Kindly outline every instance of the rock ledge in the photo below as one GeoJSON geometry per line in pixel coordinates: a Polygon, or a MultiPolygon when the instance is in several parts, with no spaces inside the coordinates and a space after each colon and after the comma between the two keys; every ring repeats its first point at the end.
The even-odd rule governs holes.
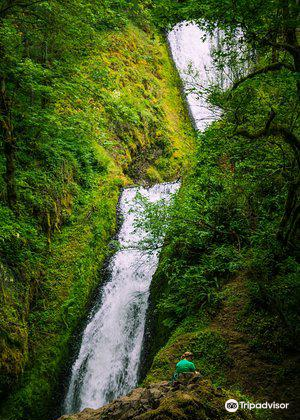
{"type": "Polygon", "coordinates": [[[249,411],[239,410],[233,414],[226,411],[224,405],[226,400],[230,398],[235,398],[234,394],[220,388],[215,388],[209,380],[205,380],[200,376],[195,376],[179,382],[176,386],[171,386],[168,382],[164,382],[152,384],[145,388],[136,388],[129,394],[116,400],[109,404],[96,410],[88,408],[77,414],[62,416],[59,420],[122,420],[128,419],[141,420],[168,420],[172,419],[185,420],[206,420],[255,419],[254,414],[249,411]]]}

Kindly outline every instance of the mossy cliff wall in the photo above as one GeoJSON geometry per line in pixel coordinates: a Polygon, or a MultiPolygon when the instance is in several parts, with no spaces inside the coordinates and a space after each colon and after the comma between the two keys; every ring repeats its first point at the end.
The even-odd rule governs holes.
{"type": "Polygon", "coordinates": [[[194,136],[180,92],[180,82],[169,56],[166,41],[148,28],[143,30],[129,23],[123,30],[102,33],[100,42],[88,53],[85,62],[79,61],[71,79],[62,77],[55,86],[57,98],[53,116],[53,130],[62,132],[58,139],[50,132],[41,134],[33,148],[28,146],[19,151],[17,180],[20,203],[17,216],[3,204],[0,208],[0,219],[3,225],[1,233],[1,322],[3,326],[0,337],[1,359],[1,394],[2,406],[1,419],[46,419],[55,403],[51,397],[59,385],[60,374],[70,356],[70,341],[81,320],[85,317],[92,293],[101,282],[101,271],[105,258],[112,252],[108,244],[116,229],[116,211],[120,188],[138,181],[153,182],[177,178],[189,161],[189,152],[193,146],[194,136]]]}

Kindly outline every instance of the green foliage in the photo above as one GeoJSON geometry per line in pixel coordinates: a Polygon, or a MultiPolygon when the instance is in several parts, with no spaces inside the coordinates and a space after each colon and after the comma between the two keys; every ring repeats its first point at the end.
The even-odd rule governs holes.
{"type": "MultiPolygon", "coordinates": [[[[244,309],[242,329],[246,331],[251,331],[253,338],[251,341],[252,348],[264,358],[277,362],[283,360],[287,351],[293,351],[296,342],[299,335],[299,312],[298,305],[300,297],[299,272],[299,266],[292,258],[287,258],[278,264],[272,260],[273,269],[278,270],[273,279],[267,278],[264,279],[258,278],[249,283],[250,302],[248,306],[244,309]]],[[[258,276],[265,275],[265,270],[261,268],[258,276]]]]}
{"type": "Polygon", "coordinates": [[[224,93],[215,86],[208,88],[211,102],[224,110],[221,119],[199,136],[196,154],[191,156],[192,168],[170,211],[146,203],[149,218],[145,228],[153,233],[152,247],[159,246],[163,224],[168,231],[159,267],[152,285],[156,322],[164,340],[172,334],[170,340],[156,357],[151,374],[156,378],[170,374],[184,347],[203,354],[203,359],[195,360],[206,374],[222,382],[222,366],[230,366],[226,343],[218,333],[206,327],[207,320],[220,308],[223,284],[239,273],[245,273],[249,279],[250,301],[242,314],[241,329],[253,331],[252,349],[261,354],[267,346],[270,350],[266,356],[280,361],[296,344],[299,266],[292,251],[296,249],[299,178],[299,86],[295,74],[299,69],[295,2],[290,2],[162,0],[150,2],[105,0],[99,1],[52,0],[36,2],[2,2],[0,9],[0,122],[1,126],[0,185],[1,320],[3,327],[0,338],[2,370],[1,385],[5,392],[15,387],[3,410],[4,418],[23,419],[46,418],[51,407],[51,396],[59,383],[58,375],[68,357],[68,347],[72,334],[86,310],[92,291],[99,282],[99,274],[104,260],[110,251],[107,245],[115,226],[115,209],[120,187],[131,181],[144,178],[151,182],[176,178],[191,149],[193,138],[185,109],[178,94],[178,81],[164,45],[149,23],[149,10],[158,26],[163,27],[185,19],[197,21],[210,33],[217,26],[223,30],[228,49],[215,52],[216,62],[220,69],[230,66],[234,70],[244,64],[254,73],[224,93]],[[231,36],[241,29],[240,39],[255,59],[252,64],[240,61],[231,36]]]}
{"type": "MultiPolygon", "coordinates": [[[[232,36],[238,29],[240,39],[244,39],[253,47],[257,50],[265,50],[272,46],[279,49],[288,49],[284,42],[290,41],[290,47],[296,39],[292,38],[291,33],[297,28],[298,8],[297,2],[291,1],[273,1],[261,2],[257,0],[248,1],[246,0],[240,0],[236,1],[228,0],[217,2],[213,0],[204,0],[200,2],[196,0],[155,0],[153,14],[157,24],[164,28],[183,21],[194,21],[204,27],[206,31],[210,32],[214,31],[216,27],[225,31],[226,40],[231,46],[232,36]]],[[[232,52],[229,47],[227,50],[222,51],[223,56],[232,56],[232,52]]]]}
{"type": "Polygon", "coordinates": [[[179,90],[180,84],[169,57],[165,43],[150,25],[146,5],[136,1],[53,1],[46,2],[10,2],[7,8],[0,5],[0,78],[1,83],[0,150],[0,243],[1,331],[0,342],[2,419],[47,418],[53,407],[53,395],[61,386],[59,378],[70,355],[70,345],[74,332],[86,314],[92,293],[101,280],[101,270],[104,260],[111,252],[108,244],[115,230],[116,209],[120,188],[135,180],[168,180],[178,175],[193,144],[194,136],[179,90]],[[9,198],[14,188],[16,195],[15,201],[9,198]],[[8,167],[11,160],[14,167],[9,174],[8,167]]]}
{"type": "MultiPolygon", "coordinates": [[[[197,317],[187,317],[174,331],[166,344],[156,355],[150,370],[145,380],[145,384],[172,377],[176,365],[184,351],[191,351],[194,355],[194,361],[196,368],[203,376],[211,378],[215,383],[220,384],[224,382],[224,377],[226,370],[231,364],[231,360],[228,351],[228,345],[219,332],[213,331],[208,329],[206,324],[197,317]]],[[[204,312],[203,317],[205,318],[204,312]]]]}
{"type": "MultiPolygon", "coordinates": [[[[168,231],[158,269],[151,286],[152,305],[151,314],[153,321],[154,335],[162,338],[153,340],[149,354],[153,355],[175,332],[178,325],[192,316],[201,321],[204,309],[213,319],[222,304],[224,286],[231,280],[242,273],[249,279],[249,295],[250,301],[239,316],[240,328],[252,337],[249,343],[253,352],[276,363],[283,362],[285,355],[295,352],[298,335],[299,313],[297,306],[299,299],[299,264],[288,246],[281,240],[280,233],[288,195],[297,176],[294,150],[280,131],[269,132],[264,129],[271,108],[275,110],[278,124],[293,124],[297,116],[296,86],[294,76],[283,69],[274,74],[268,73],[246,80],[236,89],[218,93],[213,99],[223,110],[223,117],[199,135],[196,154],[194,158],[193,168],[183,182],[182,188],[175,198],[173,207],[163,212],[150,204],[144,203],[148,218],[146,226],[153,234],[152,243],[155,248],[162,225],[168,231]]],[[[190,342],[183,339],[182,346],[190,342]]],[[[221,369],[216,362],[216,370],[221,369]]],[[[293,233],[297,230],[296,221],[293,233]]]]}
{"type": "Polygon", "coordinates": [[[158,283],[163,276],[167,278],[165,295],[159,299],[157,306],[163,314],[164,322],[171,328],[176,325],[188,314],[194,314],[206,304],[212,305],[218,298],[217,292],[224,281],[241,270],[250,270],[254,279],[258,278],[270,297],[276,289],[276,296],[272,301],[279,312],[283,311],[295,327],[295,306],[294,299],[283,293],[296,287],[296,283],[298,265],[293,258],[284,255],[285,250],[276,238],[280,217],[283,211],[286,193],[285,174],[286,170],[282,162],[283,156],[289,156],[290,151],[283,143],[280,148],[274,148],[272,143],[264,142],[259,139],[250,141],[241,137],[229,141],[227,136],[228,124],[221,121],[211,126],[199,139],[198,151],[193,173],[186,179],[182,190],[177,196],[171,213],[160,219],[152,206],[148,207],[148,215],[151,220],[146,223],[149,229],[152,223],[154,237],[160,225],[168,223],[168,233],[158,272],[154,281],[158,283]],[[282,282],[282,289],[277,287],[282,282]]]}
{"type": "Polygon", "coordinates": [[[198,360],[199,360],[197,365],[200,372],[204,375],[220,381],[222,380],[222,370],[224,371],[231,365],[231,361],[228,352],[228,345],[225,339],[221,335],[220,333],[212,331],[203,331],[198,334],[194,342],[192,347],[192,351],[196,356],[198,360]],[[202,356],[197,356],[200,352],[202,356]]]}
{"type": "MultiPolygon", "coordinates": [[[[157,272],[151,285],[150,310],[152,341],[148,343],[148,363],[154,360],[146,381],[152,381],[158,376],[162,378],[172,371],[172,365],[184,350],[197,351],[195,336],[199,336],[199,349],[207,353],[204,358],[196,361],[205,373],[215,378],[217,382],[228,382],[235,386],[249,387],[253,395],[289,395],[292,400],[298,391],[294,376],[298,362],[295,356],[299,334],[299,169],[299,64],[299,41],[297,33],[297,22],[296,2],[224,1],[181,1],[157,0],[153,11],[156,21],[164,27],[186,20],[195,22],[212,35],[216,27],[223,30],[220,48],[215,51],[215,65],[221,73],[226,69],[233,78],[233,85],[225,93],[216,85],[205,88],[191,87],[192,91],[207,97],[213,105],[222,109],[222,117],[200,135],[192,170],[186,178],[172,208],[160,218],[154,208],[145,204],[151,219],[146,226],[152,231],[154,248],[162,224],[168,231],[157,272]],[[255,380],[247,370],[251,356],[255,361],[255,380]],[[261,385],[254,382],[260,375],[265,375],[268,379],[261,378],[261,385]],[[230,368],[232,361],[236,370],[233,379],[230,368]],[[219,329],[221,341],[215,336],[219,329]],[[269,381],[270,370],[274,379],[269,381]],[[230,360],[230,355],[239,360],[230,360]]],[[[286,416],[293,419],[296,404],[286,416]]],[[[273,413],[267,413],[265,418],[273,418],[273,413]]]]}

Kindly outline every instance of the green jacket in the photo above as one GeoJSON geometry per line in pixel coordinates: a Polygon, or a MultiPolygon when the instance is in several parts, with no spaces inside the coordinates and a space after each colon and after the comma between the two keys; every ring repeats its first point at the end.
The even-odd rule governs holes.
{"type": "Polygon", "coordinates": [[[194,372],[195,372],[196,368],[193,362],[191,362],[186,359],[181,359],[176,365],[176,373],[194,372]]]}

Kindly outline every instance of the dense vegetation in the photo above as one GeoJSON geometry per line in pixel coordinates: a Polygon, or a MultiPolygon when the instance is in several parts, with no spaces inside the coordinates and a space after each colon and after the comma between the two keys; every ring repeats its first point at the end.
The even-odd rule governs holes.
{"type": "Polygon", "coordinates": [[[0,5],[0,122],[1,145],[0,166],[0,239],[1,324],[0,343],[2,418],[7,419],[45,419],[55,402],[51,400],[59,384],[59,375],[68,358],[72,335],[84,315],[93,290],[100,281],[103,262],[111,250],[108,245],[115,228],[115,213],[120,187],[138,181],[156,182],[177,177],[189,156],[192,167],[170,212],[147,204],[149,218],[147,222],[155,244],[163,223],[169,227],[159,267],[152,285],[149,319],[151,339],[146,347],[149,365],[153,362],[147,381],[166,379],[183,349],[194,351],[201,371],[218,383],[226,383],[254,397],[291,400],[298,391],[294,372],[299,363],[296,355],[298,334],[297,311],[299,300],[299,163],[299,63],[298,0],[223,0],[169,0],[35,1],[1,0],[0,5]],[[163,30],[182,20],[193,20],[211,33],[217,26],[224,31],[224,43],[215,56],[217,68],[248,69],[248,75],[239,79],[225,93],[217,86],[210,86],[204,92],[223,112],[222,117],[198,137],[197,150],[193,152],[193,133],[179,94],[180,84],[171,64],[165,43],[153,25],[163,30]],[[249,64],[232,47],[237,35],[253,59],[249,64]]]}
{"type": "MultiPolygon", "coordinates": [[[[280,231],[281,240],[299,257],[299,184],[299,156],[300,144],[298,134],[298,105],[300,94],[299,74],[300,70],[299,21],[299,5],[297,0],[259,1],[248,2],[227,0],[217,4],[212,0],[208,0],[200,2],[191,0],[180,1],[175,3],[168,0],[162,0],[157,2],[156,12],[159,22],[177,22],[183,20],[195,20],[210,33],[217,27],[225,32],[225,46],[219,54],[222,65],[227,60],[232,66],[236,53],[230,48],[235,40],[234,36],[238,31],[240,43],[245,42],[247,46],[256,56],[256,62],[250,74],[246,77],[247,87],[249,95],[258,88],[257,83],[270,73],[274,85],[273,94],[269,101],[257,102],[257,94],[251,101],[254,114],[260,120],[250,119],[249,114],[250,109],[246,110],[244,119],[235,119],[234,128],[244,136],[250,138],[277,136],[281,137],[290,147],[294,156],[289,187],[289,193],[280,231]],[[283,95],[282,90],[284,86],[282,82],[286,75],[292,79],[293,88],[290,94],[283,95]]],[[[234,84],[233,91],[245,81],[241,79],[234,84]]],[[[270,85],[267,79],[264,84],[270,85]]]]}
{"type": "MultiPolygon", "coordinates": [[[[169,230],[158,269],[152,284],[148,331],[150,335],[145,351],[152,366],[146,381],[169,377],[183,349],[196,352],[196,362],[201,371],[219,383],[226,383],[248,394],[261,399],[268,397],[292,401],[300,390],[295,374],[300,365],[296,355],[299,336],[299,186],[299,47],[297,41],[297,10],[295,1],[244,2],[184,1],[177,2],[159,1],[155,10],[156,16],[164,25],[184,20],[194,20],[210,32],[217,26],[225,31],[223,50],[216,52],[216,67],[233,69],[232,74],[241,65],[248,67],[248,75],[236,80],[225,93],[217,86],[211,86],[200,94],[208,94],[212,103],[222,108],[223,116],[199,136],[193,169],[185,180],[172,210],[167,212],[157,206],[147,205],[149,219],[145,225],[152,231],[154,243],[161,229],[161,223],[167,225],[169,230]],[[235,41],[232,37],[238,32],[239,43],[245,46],[254,59],[249,63],[232,48],[235,41]]],[[[288,416],[293,417],[298,405],[294,402],[288,416]]]]}
{"type": "Polygon", "coordinates": [[[191,149],[193,134],[180,93],[180,83],[171,63],[164,40],[149,26],[147,15],[141,4],[125,1],[82,2],[70,1],[33,2],[5,1],[0,4],[1,153],[0,160],[1,174],[0,233],[1,329],[0,342],[2,418],[47,418],[51,406],[58,403],[52,399],[54,390],[60,385],[60,373],[70,355],[70,340],[75,329],[85,314],[92,292],[101,279],[101,266],[111,249],[108,244],[115,230],[115,216],[120,187],[137,180],[150,182],[173,178],[180,173],[187,150],[191,149]]]}

